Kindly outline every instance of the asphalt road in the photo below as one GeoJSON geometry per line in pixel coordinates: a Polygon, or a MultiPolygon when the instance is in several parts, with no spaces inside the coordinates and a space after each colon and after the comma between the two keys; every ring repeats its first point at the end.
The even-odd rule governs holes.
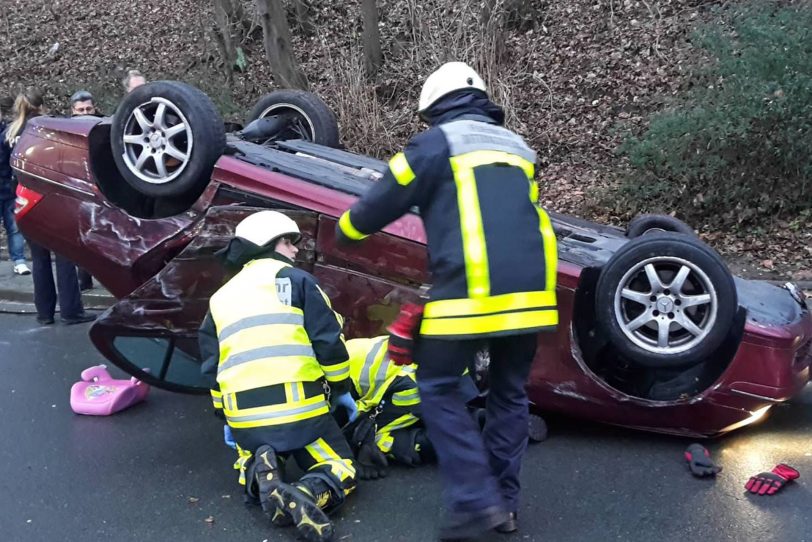
{"type": "MultiPolygon", "coordinates": [[[[0,315],[0,411],[3,415],[0,449],[0,536],[5,542],[55,540],[293,541],[293,531],[273,529],[257,509],[244,507],[231,465],[233,458],[221,440],[221,424],[212,416],[207,398],[182,396],[153,389],[146,403],[112,417],[93,418],[74,415],[69,407],[69,390],[83,368],[103,362],[86,337],[88,325],[38,327],[32,315],[0,315]]],[[[525,459],[521,533],[508,537],[494,535],[493,540],[575,541],[586,540],[660,541],[717,540],[812,541],[809,504],[812,476],[812,387],[791,405],[778,407],[765,422],[707,445],[725,468],[715,481],[694,479],[683,464],[682,453],[689,440],[617,429],[564,418],[551,419],[549,441],[531,447],[525,459]],[[742,490],[747,477],[784,461],[799,469],[802,477],[773,497],[753,497],[742,490]]],[[[434,466],[415,470],[395,469],[386,480],[362,485],[337,517],[337,541],[432,541],[440,515],[440,490],[434,466]]]]}

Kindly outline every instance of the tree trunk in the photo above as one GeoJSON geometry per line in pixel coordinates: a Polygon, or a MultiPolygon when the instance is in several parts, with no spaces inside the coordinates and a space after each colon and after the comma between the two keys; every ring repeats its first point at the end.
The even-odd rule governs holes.
{"type": "Polygon", "coordinates": [[[380,35],[378,27],[378,15],[377,11],[376,0],[362,0],[363,37],[364,55],[367,74],[370,78],[376,74],[382,63],[382,56],[380,35]]]}
{"type": "Polygon", "coordinates": [[[288,25],[285,10],[281,0],[256,0],[257,12],[260,18],[263,34],[264,48],[275,77],[277,83],[284,87],[303,89],[308,89],[306,78],[300,69],[293,53],[290,29],[288,25]]]}
{"type": "Polygon", "coordinates": [[[306,35],[313,35],[315,32],[315,28],[312,21],[312,11],[311,0],[293,0],[293,3],[295,11],[296,21],[300,31],[306,35]]]}
{"type": "Polygon", "coordinates": [[[237,60],[237,51],[238,45],[242,39],[244,30],[244,19],[243,10],[240,0],[214,0],[214,12],[215,26],[211,31],[211,35],[219,51],[223,61],[224,72],[229,82],[237,60]]]}

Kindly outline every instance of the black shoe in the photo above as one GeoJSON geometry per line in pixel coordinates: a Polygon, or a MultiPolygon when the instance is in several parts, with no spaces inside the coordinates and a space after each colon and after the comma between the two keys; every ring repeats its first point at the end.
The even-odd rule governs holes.
{"type": "Polygon", "coordinates": [[[54,318],[52,317],[47,317],[37,316],[36,320],[39,324],[44,326],[46,325],[50,325],[54,324],[54,318]]]}
{"type": "Polygon", "coordinates": [[[276,501],[277,506],[288,514],[295,525],[300,537],[309,542],[328,542],[333,539],[334,527],[325,513],[318,505],[314,498],[300,488],[290,484],[280,483],[276,489],[271,493],[271,497],[276,501]]]}
{"type": "Polygon", "coordinates": [[[440,541],[456,541],[474,539],[504,523],[509,520],[510,515],[501,508],[497,506],[493,506],[484,510],[475,512],[450,514],[440,531],[440,541]]]}
{"type": "Polygon", "coordinates": [[[72,325],[85,323],[90,322],[95,320],[97,318],[95,316],[82,312],[75,316],[69,317],[62,317],[61,320],[65,325],[72,325]]]}
{"type": "Polygon", "coordinates": [[[516,532],[518,529],[518,525],[517,514],[514,512],[510,512],[508,520],[500,524],[495,527],[495,531],[502,534],[508,534],[516,532]]]}
{"type": "Polygon", "coordinates": [[[271,496],[278,487],[282,481],[279,469],[279,462],[274,450],[267,444],[257,449],[254,456],[254,464],[251,471],[257,484],[257,490],[262,508],[275,526],[283,527],[291,525],[293,521],[284,509],[280,509],[277,503],[271,496]]]}
{"type": "Polygon", "coordinates": [[[88,282],[90,283],[80,283],[80,291],[86,291],[90,290],[94,287],[92,282],[88,282]]]}

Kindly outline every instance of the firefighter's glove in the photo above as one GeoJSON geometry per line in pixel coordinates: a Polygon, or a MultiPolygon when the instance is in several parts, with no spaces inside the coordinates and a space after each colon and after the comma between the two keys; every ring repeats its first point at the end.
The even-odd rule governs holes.
{"type": "Polygon", "coordinates": [[[433,449],[425,434],[425,430],[421,428],[409,428],[396,431],[393,435],[393,442],[389,453],[391,457],[400,463],[411,467],[420,466],[424,460],[433,454],[433,449]]]}
{"type": "Polygon", "coordinates": [[[237,448],[236,442],[233,436],[230,426],[226,424],[223,426],[224,438],[224,443],[229,447],[236,450],[237,448]]]}
{"type": "Polygon", "coordinates": [[[684,453],[684,456],[689,469],[694,476],[699,477],[705,477],[714,476],[723,469],[716,465],[710,457],[708,450],[698,443],[694,443],[689,446],[684,453]]]}
{"type": "Polygon", "coordinates": [[[334,396],[331,400],[333,411],[340,407],[346,411],[349,422],[353,422],[358,416],[358,409],[355,401],[350,392],[346,392],[339,395],[334,396]]]}
{"type": "Polygon", "coordinates": [[[356,470],[359,477],[363,480],[373,480],[386,477],[388,473],[388,462],[384,454],[380,451],[373,438],[363,443],[358,451],[356,458],[356,470]]]}
{"type": "Polygon", "coordinates": [[[413,364],[414,339],[418,335],[423,313],[423,305],[407,304],[401,306],[400,312],[395,320],[387,329],[389,336],[388,352],[390,360],[398,366],[413,364]]]}
{"type": "Polygon", "coordinates": [[[783,487],[786,483],[799,478],[799,472],[795,469],[785,464],[779,464],[769,472],[762,472],[750,478],[744,487],[751,493],[761,495],[773,495],[783,487]]]}

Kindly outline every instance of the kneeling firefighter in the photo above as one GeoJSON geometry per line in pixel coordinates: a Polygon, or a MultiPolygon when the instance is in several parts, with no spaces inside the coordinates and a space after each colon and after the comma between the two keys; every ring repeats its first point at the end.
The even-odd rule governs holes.
{"type": "Polygon", "coordinates": [[[276,211],[260,211],[240,221],[227,248],[221,252],[227,265],[242,269],[211,297],[209,310],[199,332],[203,376],[208,377],[215,408],[221,408],[240,455],[236,465],[249,498],[257,500],[276,526],[294,524],[302,537],[311,542],[331,540],[334,529],[326,514],[338,508],[356,485],[356,472],[349,447],[331,412],[331,404],[346,409],[351,420],[358,414],[350,393],[348,356],[341,331],[342,321],[312,275],[292,266],[301,234],[295,221],[276,211]],[[293,484],[283,483],[280,473],[283,461],[292,456],[305,474],[293,484]]]}
{"type": "MultiPolygon", "coordinates": [[[[421,419],[420,398],[415,374],[417,368],[410,360],[391,356],[390,336],[381,336],[373,338],[351,339],[346,344],[349,354],[350,372],[353,386],[352,393],[356,400],[359,415],[355,423],[350,423],[343,430],[356,456],[356,466],[360,479],[376,479],[386,476],[389,459],[408,466],[416,466],[436,460],[436,456],[421,419]]],[[[479,395],[472,378],[463,378],[460,382],[461,391],[470,402],[479,395]]]]}

